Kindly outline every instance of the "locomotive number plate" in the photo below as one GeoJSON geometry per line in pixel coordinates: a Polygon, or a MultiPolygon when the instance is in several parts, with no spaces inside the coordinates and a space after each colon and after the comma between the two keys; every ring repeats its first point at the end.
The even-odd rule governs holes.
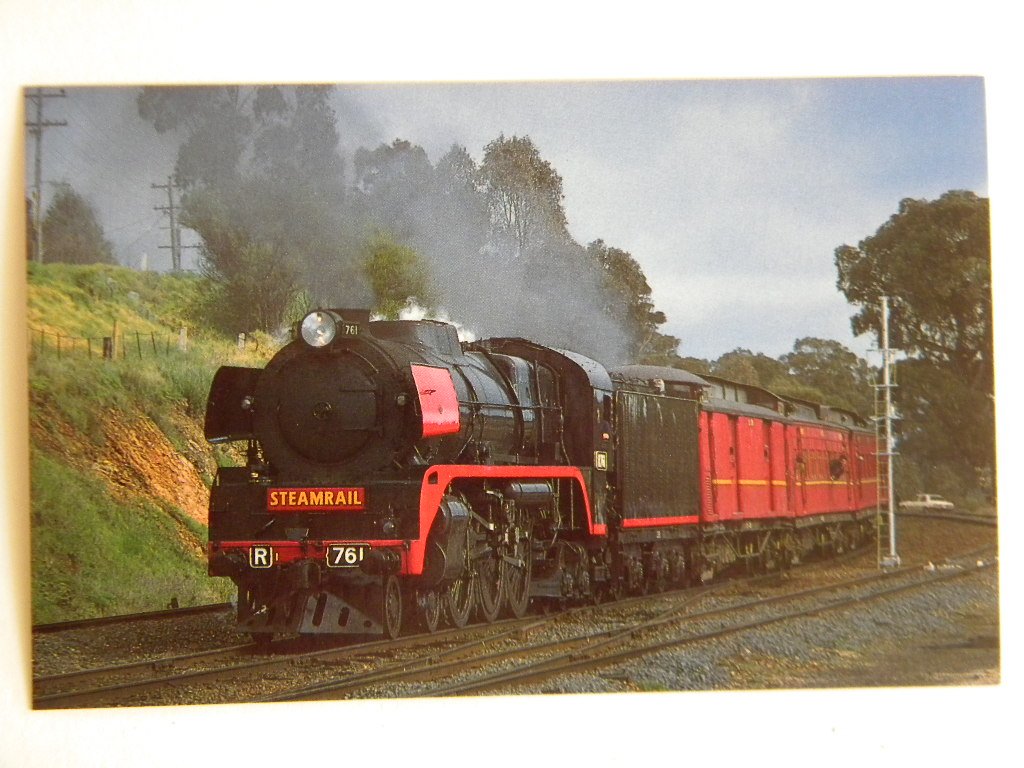
{"type": "Polygon", "coordinates": [[[328,567],[343,568],[357,567],[361,565],[370,549],[370,545],[361,543],[357,544],[328,544],[326,556],[328,567]]]}

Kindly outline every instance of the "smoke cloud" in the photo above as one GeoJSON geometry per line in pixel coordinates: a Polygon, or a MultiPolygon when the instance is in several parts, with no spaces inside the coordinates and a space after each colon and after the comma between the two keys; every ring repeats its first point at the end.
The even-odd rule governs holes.
{"type": "MultiPolygon", "coordinates": [[[[253,234],[249,251],[264,254],[267,282],[282,280],[273,259],[282,260],[311,304],[325,306],[371,306],[374,296],[364,269],[366,243],[379,231],[416,250],[430,271],[430,296],[418,296],[405,315],[413,318],[430,305],[434,317],[447,320],[474,337],[516,336],[585,354],[608,364],[628,361],[629,335],[611,315],[601,267],[564,233],[548,233],[524,249],[495,233],[477,174],[483,147],[462,148],[452,135],[447,153],[431,159],[420,145],[442,147],[444,128],[430,137],[382,135],[381,120],[360,107],[349,90],[294,87],[278,89],[199,87],[167,87],[150,97],[148,114],[140,114],[140,88],[70,88],[66,99],[54,100],[52,115],[68,119],[69,126],[47,133],[46,176],[70,183],[93,203],[120,262],[130,267],[170,268],[166,212],[155,209],[167,204],[166,192],[152,188],[174,175],[184,186],[176,194],[180,205],[199,189],[211,195],[204,209],[253,234]]],[[[184,269],[202,269],[199,234],[186,228],[182,233],[184,269]]]]}

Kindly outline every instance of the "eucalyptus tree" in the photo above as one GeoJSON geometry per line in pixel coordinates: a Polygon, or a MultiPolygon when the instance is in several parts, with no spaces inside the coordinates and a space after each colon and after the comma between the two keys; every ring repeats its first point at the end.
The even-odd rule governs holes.
{"type": "Polygon", "coordinates": [[[949,191],[936,200],[903,199],[894,215],[855,247],[846,244],[836,248],[837,286],[858,309],[851,322],[854,333],[879,332],[881,296],[889,297],[891,346],[903,351],[905,358],[897,366],[898,386],[894,393],[900,411],[901,451],[919,463],[925,480],[933,482],[951,474],[961,483],[990,484],[995,460],[993,344],[989,212],[989,201],[968,191],[949,191]]]}
{"type": "Polygon", "coordinates": [[[138,112],[159,131],[175,131],[182,135],[175,170],[175,182],[184,189],[181,223],[197,232],[202,240],[203,269],[221,290],[211,300],[225,326],[233,330],[276,330],[297,293],[303,290],[318,304],[364,301],[370,291],[357,259],[361,242],[346,224],[343,162],[338,152],[339,136],[328,86],[219,86],[179,88],[149,87],[142,89],[137,100],[138,112]]]}
{"type": "Polygon", "coordinates": [[[68,184],[61,184],[48,208],[42,223],[44,250],[44,261],[49,262],[60,262],[76,264],[115,263],[112,246],[105,236],[103,229],[91,204],[68,184]]]}

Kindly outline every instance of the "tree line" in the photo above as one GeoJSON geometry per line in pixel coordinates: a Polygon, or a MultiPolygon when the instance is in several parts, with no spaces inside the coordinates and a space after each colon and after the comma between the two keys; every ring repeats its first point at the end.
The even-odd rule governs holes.
{"type": "MultiPolygon", "coordinates": [[[[174,180],[183,190],[181,224],[200,234],[202,268],[210,282],[202,311],[208,321],[230,332],[276,329],[315,306],[372,306],[381,316],[394,317],[412,301],[427,310],[441,308],[482,335],[518,335],[574,349],[608,363],[639,362],[677,366],[764,387],[783,395],[823,401],[870,415],[876,370],[837,341],[804,337],[778,359],[740,348],[711,361],[678,356],[679,339],[661,331],[667,317],[653,305],[651,286],[631,253],[598,239],[583,246],[568,233],[561,176],[528,137],[500,135],[485,146],[479,165],[465,147],[454,145],[434,163],[423,148],[403,138],[342,158],[339,121],[331,104],[331,87],[222,86],[194,88],[147,87],[138,92],[138,113],[159,132],[174,131],[181,139],[174,180]]],[[[935,201],[904,199],[895,214],[856,246],[842,244],[834,252],[838,288],[856,310],[851,320],[852,332],[879,335],[879,297],[889,296],[891,345],[903,351],[897,366],[900,449],[910,485],[942,491],[965,486],[992,488],[995,451],[988,199],[952,190],[935,201]]],[[[47,250],[71,261],[110,261],[112,251],[87,203],[68,187],[59,190],[44,221],[47,250]]]]}
{"type": "Polygon", "coordinates": [[[905,486],[939,491],[960,499],[964,488],[976,488],[995,499],[995,410],[989,201],[968,191],[949,191],[936,200],[903,199],[897,210],[877,231],[854,246],[845,244],[835,249],[834,260],[838,275],[837,286],[857,311],[850,321],[853,333],[879,332],[881,296],[890,298],[890,345],[903,355],[896,367],[898,386],[893,395],[900,417],[897,427],[905,486]]]}
{"type": "Polygon", "coordinates": [[[674,350],[679,341],[659,331],[666,318],[652,307],[651,290],[635,258],[600,241],[584,246],[574,241],[567,228],[562,178],[528,137],[500,135],[485,146],[479,165],[464,146],[454,145],[434,163],[421,147],[403,138],[342,157],[340,123],[331,104],[329,87],[144,88],[138,98],[139,114],[159,131],[177,131],[182,139],[174,179],[183,189],[181,222],[202,238],[203,267],[212,284],[208,314],[224,328],[273,330],[313,306],[368,306],[391,318],[412,302],[431,311],[441,308],[481,335],[512,334],[573,348],[607,362],[624,362],[654,350],[674,350]]]}

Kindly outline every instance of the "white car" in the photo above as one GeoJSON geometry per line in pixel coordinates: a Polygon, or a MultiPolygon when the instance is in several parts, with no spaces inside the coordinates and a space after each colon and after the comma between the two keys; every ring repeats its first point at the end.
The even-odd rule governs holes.
{"type": "Polygon", "coordinates": [[[899,507],[902,510],[912,511],[923,510],[950,510],[954,508],[954,504],[938,495],[932,494],[918,494],[914,500],[900,502],[899,507]]]}

